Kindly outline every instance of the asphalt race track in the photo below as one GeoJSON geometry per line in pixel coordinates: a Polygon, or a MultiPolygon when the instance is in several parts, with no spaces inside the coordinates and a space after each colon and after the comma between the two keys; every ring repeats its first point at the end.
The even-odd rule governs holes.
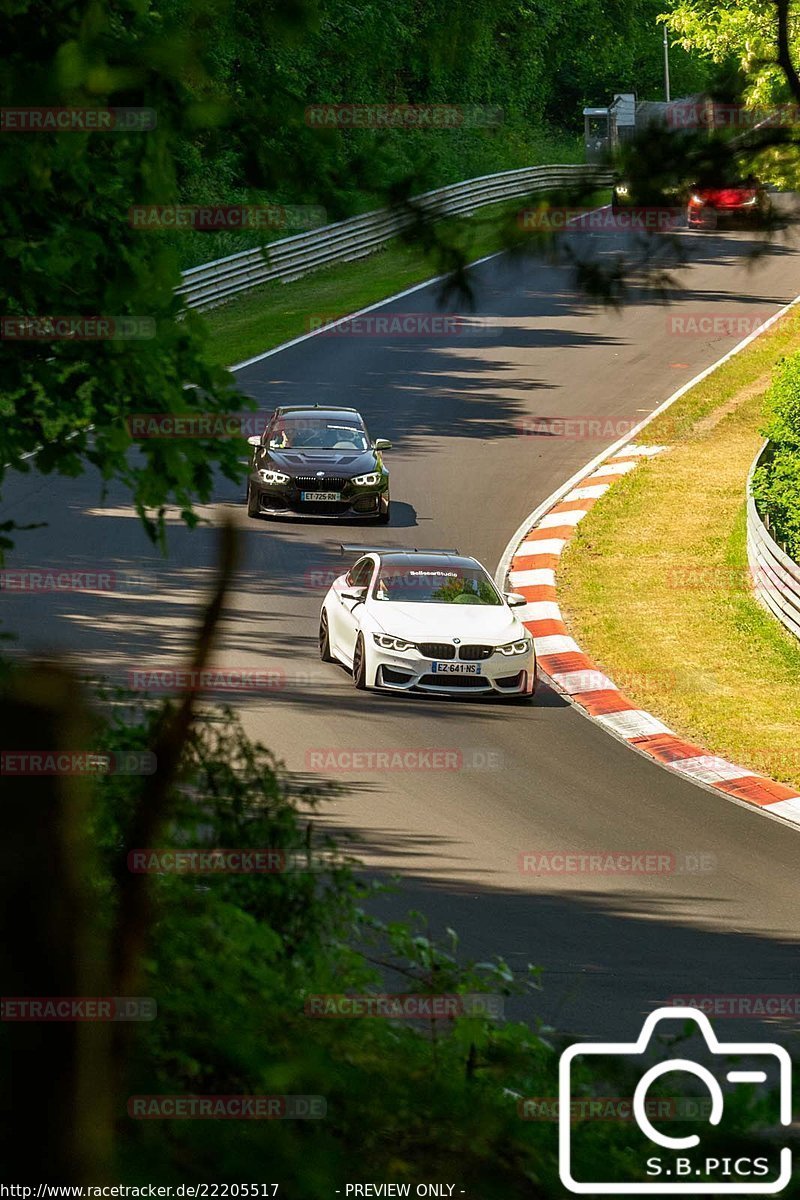
{"type": "MultiPolygon", "coordinates": [[[[797,833],[779,821],[698,788],[637,756],[544,689],[533,707],[356,693],[345,670],[317,659],[317,612],[331,573],[340,571],[339,541],[457,548],[480,558],[493,574],[507,541],[528,512],[598,452],[800,291],[796,253],[780,240],[755,268],[747,261],[748,233],[683,234],[693,264],[676,276],[682,288],[669,308],[643,287],[620,314],[596,308],[577,297],[567,269],[495,257],[473,269],[477,316],[491,319],[491,329],[440,336],[317,336],[242,368],[238,379],[266,413],[278,403],[335,402],[359,408],[373,436],[390,437],[393,509],[391,527],[247,520],[241,489],[221,480],[217,503],[202,512],[213,521],[232,511],[243,532],[244,558],[226,618],[218,664],[279,672],[275,691],[235,698],[248,728],[297,771],[309,772],[321,752],[442,749],[462,751],[460,770],[341,770],[353,789],[328,815],[334,826],[359,832],[368,868],[401,875],[400,894],[381,903],[385,913],[419,907],[431,915],[434,928],[457,928],[465,952],[482,959],[498,952],[517,969],[530,962],[544,967],[544,991],[515,1010],[591,1036],[633,1037],[645,1012],[672,995],[792,993],[798,989],[797,833]],[[542,852],[670,852],[691,866],[701,854],[708,870],[652,875],[527,875],[519,869],[520,854],[542,852]],[[748,317],[749,329],[715,336],[676,335],[671,318],[686,314],[748,317]]],[[[133,669],[177,667],[212,570],[215,537],[209,527],[192,532],[171,521],[169,561],[155,553],[120,487],[104,498],[92,472],[77,480],[15,475],[7,480],[1,519],[48,522],[46,528],[20,535],[8,568],[109,569],[126,576],[124,591],[4,594],[0,618],[24,650],[67,651],[83,669],[124,680],[133,669]]],[[[436,309],[436,288],[426,287],[380,310],[425,313],[436,309]]],[[[622,235],[598,234],[594,250],[611,254],[623,244],[622,235]]],[[[747,1033],[747,1021],[728,1021],[720,1032],[730,1038],[747,1033]]]]}

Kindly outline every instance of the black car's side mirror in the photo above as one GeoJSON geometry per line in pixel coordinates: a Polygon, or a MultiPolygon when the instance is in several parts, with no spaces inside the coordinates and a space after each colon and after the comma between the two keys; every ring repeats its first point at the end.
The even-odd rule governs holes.
{"type": "Polygon", "coordinates": [[[374,443],[374,449],[380,451],[392,449],[392,443],[390,440],[383,438],[377,438],[374,443]]]}

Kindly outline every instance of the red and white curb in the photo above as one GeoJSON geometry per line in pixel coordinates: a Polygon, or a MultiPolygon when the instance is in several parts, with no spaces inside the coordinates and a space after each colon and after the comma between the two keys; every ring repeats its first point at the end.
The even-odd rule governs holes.
{"type": "Polygon", "coordinates": [[[604,460],[525,529],[516,535],[516,546],[511,551],[507,575],[510,588],[526,597],[527,605],[516,612],[533,637],[539,669],[555,689],[614,736],[681,776],[800,825],[800,794],[796,789],[755,774],[682,739],[659,719],[630,701],[578,646],[563,621],[557,598],[556,571],[564,547],[602,494],[645,459],[660,452],[664,447],[631,444],[604,460]]]}

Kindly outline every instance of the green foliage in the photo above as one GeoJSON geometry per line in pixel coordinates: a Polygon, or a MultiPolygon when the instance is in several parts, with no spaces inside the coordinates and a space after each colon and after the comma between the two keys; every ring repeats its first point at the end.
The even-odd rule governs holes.
{"type": "Polygon", "coordinates": [[[765,462],[755,470],[753,480],[753,493],[761,515],[769,520],[772,533],[796,561],[800,561],[800,355],[794,355],[781,362],[767,397],[767,422],[763,431],[771,444],[771,451],[765,462]]]}
{"type": "MultiPolygon", "coordinates": [[[[661,17],[678,46],[715,67],[720,85],[727,99],[740,99],[753,112],[752,123],[763,121],[774,106],[797,104],[800,97],[794,96],[784,73],[777,61],[777,38],[776,5],[770,0],[679,0],[661,17]]],[[[800,176],[800,157],[791,130],[786,137],[765,138],[767,145],[751,156],[749,168],[762,180],[782,190],[796,190],[800,176]]],[[[790,9],[788,23],[790,49],[795,62],[800,61],[800,21],[796,13],[790,9]]]]}
{"type": "MultiPolygon", "coordinates": [[[[176,506],[186,523],[195,523],[194,505],[211,499],[214,473],[238,480],[244,448],[232,439],[145,440],[132,455],[127,419],[139,413],[223,413],[251,406],[203,353],[204,322],[174,298],[182,267],[269,240],[267,236],[134,229],[128,211],[135,205],[245,201],[321,205],[331,220],[465,177],[551,158],[579,159],[580,105],[620,87],[655,89],[660,72],[655,0],[609,6],[599,0],[543,7],[528,0],[470,1],[466,4],[325,0],[265,4],[260,0],[95,0],[88,6],[17,0],[6,8],[0,106],[136,107],[154,110],[156,127],[142,131],[4,133],[0,158],[0,232],[5,250],[0,269],[0,298],[4,315],[33,319],[69,316],[140,317],[152,322],[152,337],[87,341],[77,338],[15,341],[0,365],[0,483],[7,469],[76,475],[91,463],[103,482],[123,480],[150,535],[163,543],[166,506],[176,506]],[[328,101],[493,106],[505,114],[499,127],[425,131],[311,128],[305,108],[328,101]]],[[[435,271],[460,269],[460,255],[430,235],[422,239],[435,271]]],[[[0,552],[7,549],[15,526],[2,524],[0,552]]]]}
{"type": "MultiPolygon", "coordinates": [[[[318,813],[337,789],[292,776],[224,710],[203,709],[189,727],[174,771],[165,777],[162,757],[153,776],[116,773],[35,779],[35,804],[25,805],[19,781],[10,782],[2,841],[27,861],[3,876],[7,939],[17,948],[9,995],[137,995],[156,999],[155,1019],[131,1023],[0,1023],[0,1050],[17,1064],[28,1106],[7,1105],[0,1123],[0,1178],[10,1183],[29,1167],[29,1135],[35,1125],[47,1154],[34,1171],[59,1184],[112,1180],[133,1184],[278,1182],[283,1193],[321,1200],[353,1177],[405,1183],[440,1180],[490,1200],[560,1196],[555,1115],[560,1044],[529,1003],[527,1025],[484,1014],[434,1020],[315,1016],[314,1000],[350,994],[480,995],[536,997],[539,971],[517,980],[503,960],[464,964],[452,929],[438,942],[419,913],[385,925],[366,914],[374,887],[320,831],[318,813]],[[101,990],[121,981],[109,968],[133,927],[120,922],[126,891],[142,805],[161,787],[164,803],[155,833],[157,850],[281,850],[293,868],[264,874],[169,870],[142,876],[150,891],[140,960],[125,992],[101,990]],[[146,1119],[128,1105],[132,1098],[321,1097],[327,1110],[316,1119],[146,1119]],[[74,939],[63,972],[51,975],[55,931],[74,939]],[[63,1101],[42,1134],[41,1081],[63,1101]],[[24,878],[29,911],[12,913],[12,895],[24,878]],[[71,904],[63,867],[89,903],[71,904]],[[91,979],[100,990],[81,991],[72,974],[91,979]],[[85,1119],[80,1125],[64,1124],[75,1108],[85,1119]]],[[[173,702],[140,702],[118,692],[101,696],[91,719],[76,680],[63,670],[16,664],[1,682],[0,710],[6,729],[43,728],[46,746],[87,746],[116,755],[166,745],[162,732],[176,728],[173,702]]],[[[575,1134],[577,1171],[587,1175],[600,1164],[612,1164],[620,1182],[638,1177],[642,1160],[631,1152],[632,1125],[614,1119],[590,1122],[575,1134]]],[[[772,1111],[764,1097],[761,1109],[735,1102],[725,1114],[730,1126],[712,1150],[764,1146],[772,1111]]],[[[617,1058],[600,1079],[584,1065],[575,1071],[573,1095],[631,1097],[635,1080],[617,1058]]]]}
{"type": "MultiPolygon", "coordinates": [[[[359,879],[346,857],[318,832],[314,812],[338,789],[293,780],[264,748],[247,740],[232,713],[202,714],[193,728],[173,797],[167,847],[277,848],[300,858],[300,869],[263,875],[163,875],[156,879],[154,923],[142,990],[158,1000],[158,1019],[138,1027],[133,1064],[119,1096],[119,1168],[126,1178],[260,1180],[268,1175],[312,1198],[329,1194],[331,1181],[356,1160],[364,1173],[399,1179],[441,1175],[467,1183],[481,1180],[483,1195],[524,1194],[532,1143],[553,1132],[521,1123],[502,1086],[524,1087],[538,1074],[551,1095],[554,1087],[554,1055],[542,1033],[477,1017],[416,1023],[421,1029],[386,1020],[315,1019],[305,1014],[305,1001],[314,995],[398,991],[436,994],[476,992],[505,996],[521,989],[503,962],[460,966],[455,935],[439,946],[429,937],[423,918],[383,925],[363,913],[371,888],[359,879]],[[321,1121],[187,1122],[136,1121],[125,1116],[127,1095],[322,1094],[329,1110],[321,1121]],[[324,869],[304,869],[323,855],[324,869]]],[[[114,912],[117,875],[127,861],[129,827],[142,781],[133,776],[98,776],[91,839],[101,847],[104,866],[94,881],[100,913],[114,912]]],[[[108,696],[94,742],[117,753],[150,745],[169,707],[162,704],[135,714],[108,696]]],[[[544,1175],[555,1179],[554,1145],[541,1165],[544,1175]]]]}
{"type": "MultiPolygon", "coordinates": [[[[170,802],[170,825],[163,847],[279,848],[300,856],[301,869],[262,875],[165,874],[155,879],[155,907],[140,992],[157,1000],[157,1019],[137,1025],[129,1066],[117,1083],[115,1176],[128,1182],[277,1181],[291,1194],[322,1200],[339,1181],[357,1176],[396,1182],[442,1179],[488,1199],[559,1196],[556,1122],[524,1118],[526,1100],[554,1109],[561,1039],[536,1021],[534,1003],[528,1024],[472,1016],[430,1021],[318,1018],[305,1014],[308,999],[322,995],[386,993],[528,995],[533,1002],[541,981],[535,968],[519,980],[503,961],[463,963],[454,930],[437,943],[420,913],[384,925],[365,913],[374,888],[319,830],[318,814],[339,788],[296,780],[262,746],[249,742],[231,712],[208,710],[196,718],[170,802]],[[323,1096],[328,1110],[321,1120],[136,1120],[127,1114],[129,1096],[288,1095],[323,1096]],[[322,855],[324,869],[305,870],[322,855]]],[[[127,861],[128,831],[142,779],[107,774],[96,779],[92,841],[100,846],[103,865],[94,881],[98,915],[113,912],[119,872],[127,861]]],[[[149,746],[170,708],[168,703],[131,711],[120,697],[106,696],[93,744],[117,752],[149,746]]],[[[576,1134],[576,1169],[588,1173],[600,1162],[612,1163],[620,1181],[638,1176],[628,1122],[593,1121],[576,1134]]],[[[581,1066],[575,1073],[575,1095],[632,1095],[634,1080],[618,1060],[603,1083],[581,1066]]],[[[748,1143],[754,1125],[770,1121],[766,1098],[763,1112],[734,1103],[733,1136],[748,1143]]]]}

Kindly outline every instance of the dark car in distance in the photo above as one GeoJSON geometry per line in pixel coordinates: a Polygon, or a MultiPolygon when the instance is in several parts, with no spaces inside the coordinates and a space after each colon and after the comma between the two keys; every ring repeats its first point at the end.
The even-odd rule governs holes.
{"type": "Polygon", "coordinates": [[[770,204],[768,196],[762,185],[752,176],[745,180],[707,185],[697,184],[691,188],[687,204],[687,226],[692,229],[717,229],[721,223],[730,224],[755,225],[763,223],[770,214],[770,204]]]}
{"type": "Polygon", "coordinates": [[[339,519],[371,518],[384,525],[390,518],[389,474],[383,460],[383,452],[391,448],[391,442],[385,439],[372,440],[357,409],[339,406],[282,406],[275,410],[262,436],[247,439],[253,450],[247,493],[247,516],[308,516],[339,519]]]}

